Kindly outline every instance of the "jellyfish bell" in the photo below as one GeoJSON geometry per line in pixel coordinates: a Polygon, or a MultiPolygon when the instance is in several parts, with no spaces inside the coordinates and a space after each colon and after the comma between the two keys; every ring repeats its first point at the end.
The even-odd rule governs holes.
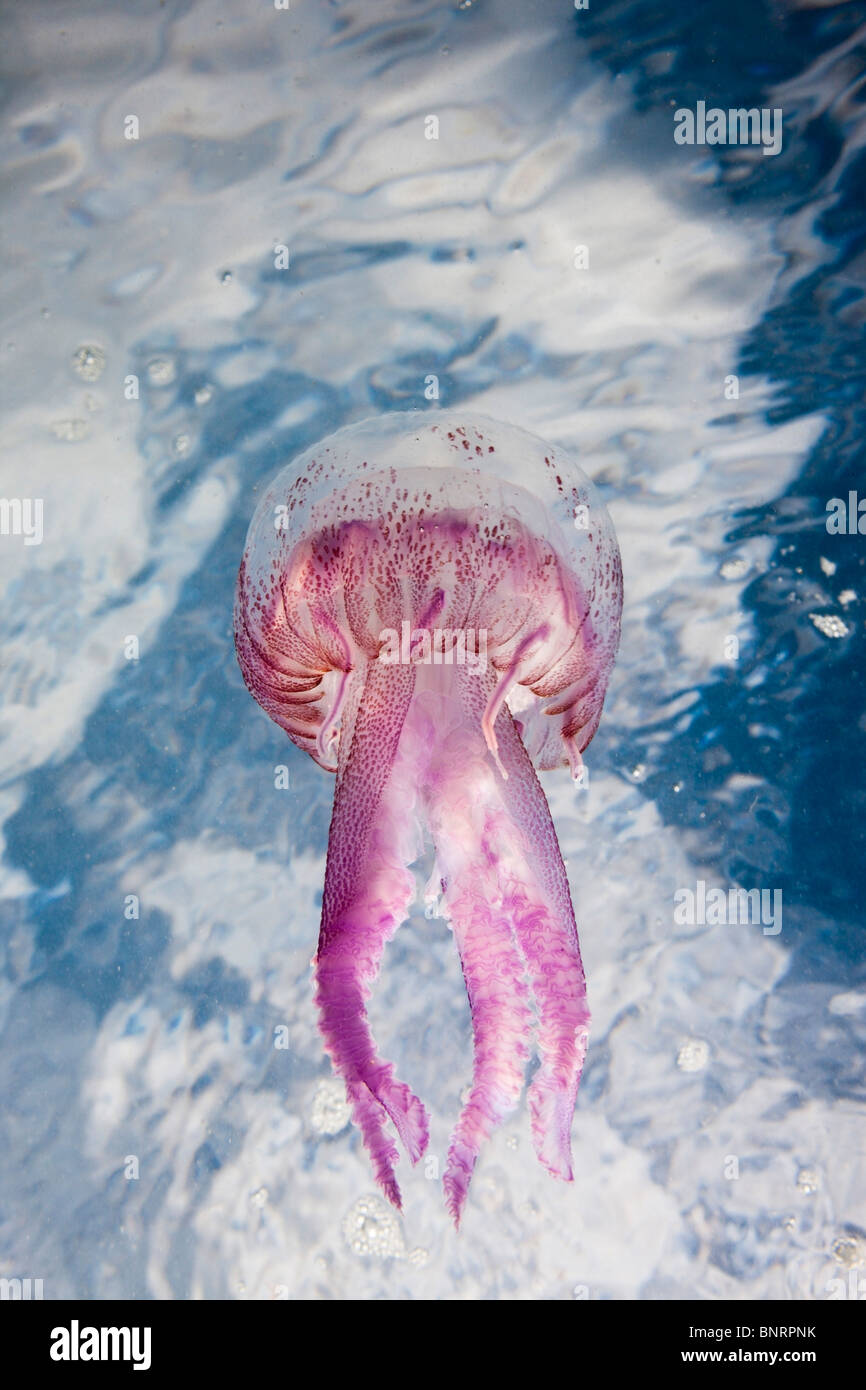
{"type": "Polygon", "coordinates": [[[581,752],[595,732],[618,638],[621,585],[618,549],[611,521],[592,483],[570,459],[523,430],[488,420],[399,413],[349,426],[308,451],[278,474],[260,502],[250,527],[238,591],[238,653],[250,690],[299,745],[336,770],[323,751],[339,741],[343,676],[372,659],[394,662],[394,634],[399,634],[400,662],[406,662],[406,630],[420,634],[409,647],[410,662],[452,665],[484,646],[486,661],[510,679],[504,699],[522,725],[522,736],[537,767],[547,769],[569,758],[569,741],[581,752]]]}
{"type": "Polygon", "coordinates": [[[528,1096],[538,1158],[556,1175],[570,1179],[570,1126],[587,1040],[585,984],[568,884],[547,804],[534,770],[566,764],[579,776],[582,754],[598,725],[619,637],[622,586],[618,547],[611,521],[592,483],[566,455],[521,430],[479,416],[400,413],[350,426],[310,449],[277,476],[256,507],[239,575],[235,615],[236,648],[246,684],[263,709],[316,761],[337,774],[315,975],[320,1028],[385,1192],[399,1206],[389,1119],[414,1162],[423,1153],[429,1131],[423,1105],[377,1056],[364,1005],[385,944],[408,914],[415,886],[410,868],[431,838],[436,862],[428,894],[454,930],[472,1007],[475,1062],[472,1088],[453,1134],[444,1180],[447,1205],[458,1223],[481,1143],[520,1097],[532,1021],[530,1002],[536,1003],[539,1065],[528,1096]]]}

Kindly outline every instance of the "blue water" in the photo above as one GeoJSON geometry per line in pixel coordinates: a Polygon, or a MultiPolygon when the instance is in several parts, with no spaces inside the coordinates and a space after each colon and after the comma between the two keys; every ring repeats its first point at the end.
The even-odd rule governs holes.
{"type": "Polygon", "coordinates": [[[288,13],[219,0],[117,6],[5,6],[4,104],[0,148],[5,187],[3,496],[44,498],[43,544],[2,535],[0,1275],[43,1279],[46,1298],[833,1298],[866,1282],[864,875],[863,536],[827,533],[827,501],[863,489],[865,6],[616,4],[575,12],[562,3],[294,5],[288,13]],[[430,1165],[401,1172],[405,1214],[384,1207],[332,1082],[315,1023],[310,981],[333,782],[271,725],[244,690],[230,639],[234,579],[258,491],[292,454],[365,414],[448,404],[508,419],[569,448],[600,485],[621,539],[626,591],[622,649],[582,793],[562,774],[544,776],[574,890],[595,1023],[574,1126],[576,1183],[558,1186],[535,1163],[522,1106],[481,1158],[460,1237],[450,1230],[437,1177],[472,1064],[468,1009],[448,929],[417,912],[391,945],[370,1009],[380,1047],[435,1114],[430,1165]],[[783,151],[675,145],[672,111],[701,102],[783,109],[783,151]],[[782,926],[675,924],[673,896],[698,882],[782,891],[782,926]],[[589,269],[574,268],[575,245],[588,246],[589,269]]]}

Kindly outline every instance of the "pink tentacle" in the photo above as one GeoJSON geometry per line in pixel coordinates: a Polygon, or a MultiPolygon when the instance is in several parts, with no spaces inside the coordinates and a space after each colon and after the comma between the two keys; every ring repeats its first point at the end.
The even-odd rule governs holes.
{"type": "Polygon", "coordinates": [[[445,903],[459,948],[472,1014],[474,1049],[474,1071],[471,1091],[452,1135],[443,1183],[448,1209],[458,1227],[478,1155],[484,1142],[519,1101],[524,1080],[531,1023],[522,963],[514,943],[511,927],[500,907],[491,907],[482,894],[469,888],[445,903]]]}
{"type": "Polygon", "coordinates": [[[495,761],[503,780],[507,780],[507,772],[499,757],[495,725],[508,693],[516,681],[518,669],[527,651],[541,639],[547,637],[549,630],[547,625],[543,624],[523,638],[517,647],[506,670],[502,675],[487,702],[482,719],[482,727],[488,748],[495,761]]]}
{"type": "Polygon", "coordinates": [[[465,720],[461,702],[439,694],[434,716],[437,738],[427,785],[428,819],[436,850],[436,873],[447,883],[441,909],[451,924],[459,951],[472,1014],[474,1060],[472,1088],[451,1138],[443,1184],[448,1209],[458,1227],[475,1165],[482,1146],[497,1125],[517,1105],[523,1086],[531,1024],[524,967],[515,941],[505,894],[509,869],[499,853],[511,838],[481,729],[477,723],[465,720]]]}
{"type": "MultiPolygon", "coordinates": [[[[508,708],[501,709],[496,724],[499,755],[508,777],[499,782],[499,793],[515,830],[519,870],[513,881],[510,909],[517,942],[526,965],[539,1015],[537,1037],[541,1065],[530,1087],[529,1100],[533,1139],[539,1159],[552,1175],[572,1179],[570,1128],[587,1046],[590,1015],[586,999],[585,979],[568,882],[546,798],[508,708]]],[[[480,717],[485,707],[485,689],[462,674],[461,689],[467,713],[480,717]]]]}
{"type": "Polygon", "coordinates": [[[413,1163],[420,1157],[427,1145],[428,1125],[425,1109],[408,1087],[394,1078],[392,1065],[379,1060],[364,1009],[385,945],[406,915],[414,890],[414,879],[405,866],[416,856],[411,812],[414,771],[407,758],[398,759],[400,737],[413,690],[413,668],[383,667],[374,662],[368,667],[361,694],[361,673],[357,673],[340,738],[338,779],[330,831],[321,928],[316,964],[316,998],[325,1045],[337,1072],[345,1079],[353,1114],[372,1159],[378,1183],[397,1208],[402,1204],[395,1176],[397,1153],[384,1125],[390,1117],[413,1163]]]}

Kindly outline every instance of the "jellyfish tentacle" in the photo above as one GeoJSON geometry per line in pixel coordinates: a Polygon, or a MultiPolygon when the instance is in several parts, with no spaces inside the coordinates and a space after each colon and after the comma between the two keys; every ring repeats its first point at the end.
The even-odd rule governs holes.
{"type": "MultiPolygon", "coordinates": [[[[587,1043],[590,1018],[577,931],[567,877],[545,795],[507,705],[501,708],[495,721],[498,752],[507,777],[497,780],[497,794],[506,813],[501,832],[503,843],[510,846],[510,876],[509,913],[519,951],[526,968],[538,1014],[537,1043],[541,1065],[529,1089],[529,1103],[533,1141],[539,1160],[552,1174],[569,1181],[572,1177],[570,1129],[587,1043]]],[[[484,683],[461,671],[458,682],[467,721],[482,721],[490,700],[484,683]]]]}
{"type": "Polygon", "coordinates": [[[462,703],[440,690],[434,721],[436,735],[426,787],[427,819],[437,855],[434,876],[445,886],[440,911],[450,922],[459,953],[471,1009],[474,1053],[472,1086],[451,1137],[443,1184],[448,1209],[458,1228],[472,1175],[482,1145],[518,1102],[523,1086],[532,1023],[524,965],[514,938],[508,899],[511,866],[506,814],[499,799],[498,784],[478,721],[466,720],[462,703]]]}
{"type": "Polygon", "coordinates": [[[500,906],[491,906],[482,893],[463,884],[457,893],[448,893],[444,906],[455,933],[471,1008],[474,1049],[474,1065],[471,1091],[452,1134],[443,1184],[447,1207],[458,1228],[474,1168],[483,1143],[519,1101],[524,1080],[531,1023],[522,963],[514,942],[511,927],[500,906]]]}
{"type": "MultiPolygon", "coordinates": [[[[326,767],[330,753],[330,744],[336,737],[348,691],[352,672],[351,668],[342,672],[336,696],[331,710],[320,725],[316,741],[316,752],[321,765],[326,767]]],[[[330,767],[331,772],[338,769],[330,767]]]]}
{"type": "Polygon", "coordinates": [[[526,845],[527,886],[514,897],[513,920],[517,941],[526,964],[538,1013],[537,1041],[541,1065],[532,1082],[528,1095],[533,1140],[538,1158],[550,1173],[570,1182],[572,1175],[570,1131],[588,1040],[590,1014],[586,998],[586,984],[567,876],[544,792],[507,708],[502,710],[497,725],[502,759],[510,778],[501,787],[501,794],[526,845]]]}
{"type": "Polygon", "coordinates": [[[379,1182],[389,1199],[399,1208],[400,1196],[394,1173],[397,1154],[384,1126],[390,1117],[413,1163],[423,1154],[428,1138],[427,1112],[409,1087],[395,1079],[392,1065],[379,1060],[364,1009],[386,944],[405,918],[414,890],[414,877],[405,867],[415,857],[411,816],[406,815],[406,797],[411,797],[412,773],[405,756],[399,766],[400,737],[413,692],[413,668],[386,668],[372,661],[365,672],[356,672],[352,693],[348,696],[339,748],[338,779],[330,830],[320,938],[316,959],[316,996],[322,1035],[335,1069],[347,1083],[347,1094],[379,1182]]]}
{"type": "Polygon", "coordinates": [[[571,771],[572,781],[581,783],[585,767],[580,749],[574,735],[563,735],[563,742],[571,771]]]}
{"type": "Polygon", "coordinates": [[[526,651],[540,639],[545,638],[549,632],[548,624],[542,624],[520,641],[507,668],[499,680],[488,700],[482,718],[482,728],[487,746],[496,763],[498,769],[503,780],[507,780],[507,772],[498,754],[498,743],[495,725],[500,711],[504,704],[509,691],[516,682],[518,669],[526,651]]]}

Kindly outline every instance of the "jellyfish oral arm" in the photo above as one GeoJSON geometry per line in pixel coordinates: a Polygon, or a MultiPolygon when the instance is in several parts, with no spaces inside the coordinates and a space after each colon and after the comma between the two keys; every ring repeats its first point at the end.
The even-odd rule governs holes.
{"type": "Polygon", "coordinates": [[[510,896],[514,885],[515,860],[504,851],[509,838],[507,819],[499,794],[500,777],[480,724],[475,721],[477,700],[450,700],[441,695],[436,712],[437,740],[431,759],[426,795],[428,824],[436,853],[436,873],[445,888],[441,904],[442,913],[450,922],[458,948],[472,1016],[474,1060],[472,1085],[451,1139],[443,1182],[447,1207],[458,1226],[476,1161],[484,1141],[519,1101],[523,1085],[532,1022],[524,963],[516,940],[510,910],[510,896]]]}
{"type": "Polygon", "coordinates": [[[570,1127],[585,1049],[589,1021],[582,964],[566,875],[545,797],[507,706],[495,717],[499,755],[495,763],[483,729],[496,674],[374,663],[354,675],[340,739],[338,780],[329,841],[322,926],[315,968],[320,1025],[333,1066],[346,1082],[349,1099],[383,1191],[399,1207],[400,1195],[395,1176],[397,1154],[386,1127],[389,1118],[413,1163],[425,1152],[428,1120],[420,1102],[377,1055],[364,1008],[386,944],[408,912],[415,885],[409,866],[421,851],[420,821],[425,820],[436,853],[436,874],[444,886],[442,911],[452,925],[470,1001],[475,1059],[472,1086],[452,1137],[444,1179],[447,1206],[458,1225],[481,1145],[520,1099],[532,1028],[530,996],[536,1001],[541,1066],[529,1090],[533,1140],[540,1160],[555,1176],[571,1179],[570,1127]]]}
{"type": "Polygon", "coordinates": [[[416,884],[408,866],[418,855],[405,799],[412,796],[412,773],[404,766],[394,775],[414,682],[413,667],[390,668],[374,663],[352,675],[353,687],[347,699],[340,739],[337,785],[330,829],[321,927],[316,959],[316,995],[322,1035],[336,1072],[344,1079],[353,1114],[371,1158],[378,1183],[396,1207],[402,1205],[394,1171],[398,1155],[385,1126],[391,1119],[413,1163],[423,1154],[428,1138],[428,1119],[422,1103],[393,1074],[393,1067],[378,1058],[364,1007],[386,943],[406,917],[416,884]]]}
{"type": "Polygon", "coordinates": [[[530,1087],[529,1100],[533,1139],[539,1159],[552,1174],[569,1181],[572,1177],[570,1129],[587,1047],[590,1018],[576,924],[566,872],[544,792],[507,709],[501,714],[498,730],[501,760],[509,776],[501,793],[526,849],[526,886],[517,890],[513,906],[513,926],[527,967],[539,1017],[537,1041],[541,1065],[530,1087]]]}
{"type": "MultiPolygon", "coordinates": [[[[587,1045],[590,1016],[586,998],[586,985],[567,876],[546,798],[508,707],[503,707],[496,718],[498,761],[508,776],[487,784],[487,823],[491,830],[480,847],[479,862],[498,856],[490,868],[500,886],[503,912],[509,923],[538,1013],[537,1043],[541,1064],[529,1090],[533,1140],[539,1159],[551,1173],[566,1180],[572,1179],[570,1128],[587,1045]]],[[[459,687],[466,727],[480,731],[489,694],[484,681],[461,672],[459,687]]]]}

